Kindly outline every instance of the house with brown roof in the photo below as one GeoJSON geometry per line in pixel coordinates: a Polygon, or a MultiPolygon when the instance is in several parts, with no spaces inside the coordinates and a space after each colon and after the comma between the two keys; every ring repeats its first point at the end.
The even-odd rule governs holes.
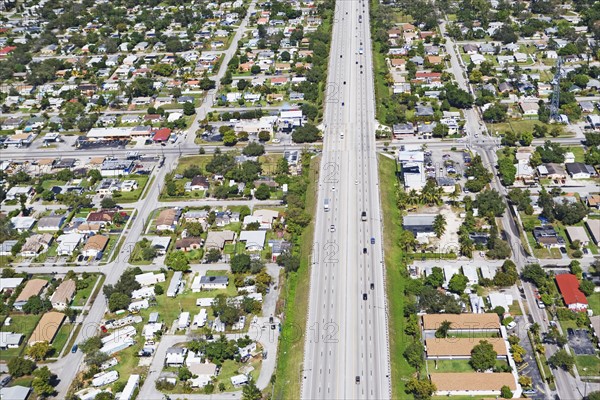
{"type": "Polygon", "coordinates": [[[158,216],[156,220],[156,231],[174,231],[181,212],[180,210],[174,208],[170,208],[161,211],[158,216]]]}
{"type": "Polygon", "coordinates": [[[32,333],[28,342],[29,346],[39,342],[45,342],[52,343],[65,318],[65,314],[51,311],[44,314],[40,320],[38,324],[32,333]]]}
{"type": "Polygon", "coordinates": [[[84,246],[81,254],[85,257],[98,257],[99,253],[103,252],[107,245],[109,241],[109,237],[101,235],[95,235],[90,237],[84,246]]]}
{"type": "Polygon", "coordinates": [[[71,302],[75,294],[76,290],[76,284],[74,280],[70,279],[68,280],[64,280],[56,289],[50,300],[54,309],[60,310],[64,310],[71,302]]]}
{"type": "Polygon", "coordinates": [[[506,343],[503,338],[498,337],[494,338],[477,339],[471,338],[437,338],[436,337],[425,339],[426,359],[469,359],[471,355],[471,351],[475,345],[479,344],[480,340],[485,340],[491,344],[496,352],[498,358],[505,358],[508,354],[506,343]]]}
{"type": "Polygon", "coordinates": [[[89,223],[98,223],[103,226],[107,224],[111,224],[116,211],[108,210],[102,210],[94,212],[90,212],[86,220],[89,223]]]}
{"type": "Polygon", "coordinates": [[[25,286],[16,299],[14,303],[14,307],[18,310],[22,310],[23,305],[33,296],[39,296],[48,283],[45,279],[32,279],[27,282],[25,286]]]}
{"type": "Polygon", "coordinates": [[[591,195],[587,196],[586,201],[588,207],[593,208],[600,209],[600,195],[596,194],[595,195],[591,195]]]}
{"type": "Polygon", "coordinates": [[[516,375],[509,373],[482,373],[472,372],[474,373],[461,372],[453,373],[430,373],[430,380],[435,385],[437,390],[435,394],[439,396],[466,395],[476,396],[487,395],[499,395],[502,387],[507,386],[514,392],[517,388],[516,375]]]}
{"type": "Polygon", "coordinates": [[[36,234],[29,237],[23,245],[21,249],[21,256],[26,257],[35,257],[39,254],[47,251],[53,239],[52,235],[48,233],[44,234],[36,234]]]}
{"type": "Polygon", "coordinates": [[[208,232],[206,240],[205,249],[208,250],[215,248],[219,250],[223,250],[225,243],[232,243],[235,239],[235,232],[228,230],[223,231],[212,231],[208,232]]]}
{"type": "Polygon", "coordinates": [[[464,313],[462,314],[426,314],[422,315],[422,326],[424,331],[432,330],[436,330],[441,326],[442,322],[446,321],[451,322],[450,331],[463,331],[467,330],[475,332],[488,331],[496,331],[500,330],[500,321],[498,315],[494,313],[464,313]]]}
{"type": "Polygon", "coordinates": [[[179,250],[187,252],[198,249],[202,248],[203,243],[203,239],[199,237],[186,237],[176,241],[175,246],[176,250],[179,250]]]}

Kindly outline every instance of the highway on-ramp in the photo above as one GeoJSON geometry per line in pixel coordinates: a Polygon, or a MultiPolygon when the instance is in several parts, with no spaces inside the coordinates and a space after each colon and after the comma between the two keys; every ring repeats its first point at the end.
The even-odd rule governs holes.
{"type": "Polygon", "coordinates": [[[307,330],[304,361],[301,372],[303,399],[384,399],[390,397],[389,364],[381,227],[376,154],[372,63],[368,5],[365,1],[354,2],[337,2],[333,29],[324,120],[325,133],[320,173],[313,253],[307,330]]]}

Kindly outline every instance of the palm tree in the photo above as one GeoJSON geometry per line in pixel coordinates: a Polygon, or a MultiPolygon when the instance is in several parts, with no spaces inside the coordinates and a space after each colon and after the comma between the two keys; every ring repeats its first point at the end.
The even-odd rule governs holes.
{"type": "Polygon", "coordinates": [[[420,204],[421,200],[421,198],[415,189],[411,189],[409,193],[408,194],[408,203],[411,205],[415,205],[420,204]]]}
{"type": "Polygon", "coordinates": [[[460,189],[458,185],[454,188],[456,189],[448,195],[452,202],[453,207],[454,206],[456,205],[456,201],[460,195],[460,189]]]}
{"type": "Polygon", "coordinates": [[[433,222],[433,229],[435,233],[437,238],[439,238],[445,233],[446,225],[446,220],[445,216],[441,214],[437,214],[433,222]]]}
{"type": "Polygon", "coordinates": [[[467,236],[466,238],[464,237],[460,239],[460,252],[463,256],[471,258],[473,252],[475,248],[473,241],[467,236]]]}
{"type": "Polygon", "coordinates": [[[440,325],[438,329],[436,330],[435,335],[436,338],[447,338],[449,329],[451,328],[451,322],[444,320],[440,325]]]}

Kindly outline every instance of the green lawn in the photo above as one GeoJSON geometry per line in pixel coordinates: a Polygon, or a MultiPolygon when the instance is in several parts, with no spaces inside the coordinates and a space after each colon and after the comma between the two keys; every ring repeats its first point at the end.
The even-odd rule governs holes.
{"type": "Polygon", "coordinates": [[[593,315],[600,315],[600,297],[597,293],[588,297],[588,304],[590,309],[593,310],[593,315]]]}
{"type": "Polygon", "coordinates": [[[449,338],[496,338],[500,335],[496,332],[480,332],[474,331],[472,332],[449,332],[448,335],[449,338]]]}
{"type": "Polygon", "coordinates": [[[596,376],[600,375],[600,359],[597,355],[591,356],[593,355],[581,355],[579,356],[575,356],[575,360],[579,374],[583,376],[596,376]]]}
{"type": "MultiPolygon", "coordinates": [[[[300,246],[300,257],[301,261],[299,270],[280,281],[280,286],[286,300],[285,305],[281,304],[277,307],[284,306],[282,310],[285,314],[277,355],[276,374],[277,378],[273,392],[273,399],[295,399],[300,397],[300,382],[303,366],[304,339],[302,334],[305,330],[308,306],[310,263],[314,230],[314,218],[309,225],[303,232],[299,240],[300,246]]],[[[313,214],[316,206],[316,194],[318,178],[318,171],[320,158],[314,158],[311,162],[308,187],[306,193],[306,210],[309,214],[313,214]]]]}
{"type": "Polygon", "coordinates": [[[20,347],[15,349],[0,350],[0,360],[7,362],[11,359],[20,355],[27,343],[28,339],[42,315],[13,314],[11,315],[12,321],[10,326],[1,326],[1,332],[7,332],[20,333],[24,335],[23,341],[20,347]]]}
{"type": "MultiPolygon", "coordinates": [[[[526,119],[521,120],[512,120],[502,123],[487,123],[486,125],[490,132],[502,134],[507,131],[514,131],[515,133],[532,132],[534,125],[546,125],[549,132],[555,125],[545,124],[536,119],[532,120],[526,119]]],[[[568,137],[573,135],[563,130],[563,133],[558,137],[568,137]]],[[[547,140],[552,140],[552,137],[548,135],[547,140]]]]}
{"type": "Polygon", "coordinates": [[[150,177],[142,175],[130,175],[122,179],[127,180],[133,180],[137,181],[138,185],[137,189],[129,192],[123,191],[117,192],[120,194],[113,198],[119,203],[135,202],[139,199],[144,190],[147,183],[150,177]]]}
{"type": "Polygon", "coordinates": [[[52,343],[52,347],[55,349],[54,357],[58,357],[66,343],[70,333],[73,328],[73,324],[63,323],[63,324],[57,333],[52,343]]]}
{"type": "Polygon", "coordinates": [[[572,146],[567,148],[567,152],[568,151],[572,152],[575,157],[575,161],[578,162],[584,162],[585,154],[584,148],[581,146],[572,146]]]}
{"type": "MultiPolygon", "coordinates": [[[[445,360],[437,360],[437,370],[436,368],[436,364],[434,360],[427,360],[428,370],[430,373],[435,372],[441,373],[448,372],[476,372],[471,366],[468,359],[457,359],[449,360],[443,359],[445,360]]],[[[506,360],[497,360],[496,364],[497,368],[507,364],[506,360]]]]}
{"type": "Polygon", "coordinates": [[[404,330],[405,326],[404,309],[404,288],[407,280],[404,255],[402,250],[397,244],[402,230],[400,210],[396,206],[396,193],[397,179],[395,173],[396,169],[395,160],[382,156],[378,156],[382,211],[382,215],[385,215],[383,242],[386,271],[386,293],[388,297],[389,338],[390,342],[392,393],[392,398],[406,398],[404,389],[406,381],[416,372],[401,355],[409,343],[405,338],[404,330]]]}
{"type": "Polygon", "coordinates": [[[75,295],[71,304],[73,306],[84,306],[92,291],[97,280],[101,276],[98,274],[90,274],[86,280],[89,285],[84,289],[78,290],[75,295]]]}

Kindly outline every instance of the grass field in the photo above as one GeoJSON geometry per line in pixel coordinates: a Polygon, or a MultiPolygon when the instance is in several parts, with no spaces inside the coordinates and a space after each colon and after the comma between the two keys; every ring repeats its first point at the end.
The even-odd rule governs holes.
{"type": "MultiPolygon", "coordinates": [[[[451,360],[437,360],[437,370],[436,368],[436,364],[434,360],[427,360],[428,368],[429,373],[436,372],[440,373],[447,372],[476,372],[471,366],[468,359],[455,359],[451,360]]],[[[507,365],[507,362],[502,360],[497,360],[496,364],[497,368],[502,366],[507,365]]]]}
{"type": "MultiPolygon", "coordinates": [[[[304,231],[300,240],[300,249],[301,263],[298,271],[289,275],[283,282],[282,288],[285,292],[285,318],[282,328],[282,332],[277,354],[276,379],[273,399],[296,399],[300,397],[300,382],[303,364],[304,339],[301,333],[305,331],[308,305],[310,262],[314,229],[314,219],[304,231]]],[[[316,204],[316,194],[318,177],[319,157],[311,161],[310,181],[306,194],[306,210],[310,215],[314,212],[316,204]]]]}
{"type": "Polygon", "coordinates": [[[54,357],[57,357],[61,352],[66,343],[70,333],[73,328],[73,324],[63,323],[63,324],[57,333],[52,343],[52,346],[55,350],[54,357]]]}
{"type": "Polygon", "coordinates": [[[24,335],[23,341],[19,348],[3,350],[0,351],[0,361],[7,362],[11,359],[20,355],[23,350],[26,346],[28,339],[42,315],[36,315],[18,314],[16,315],[9,315],[12,319],[11,325],[7,327],[2,325],[1,332],[7,332],[20,333],[24,335]]]}
{"type": "Polygon", "coordinates": [[[84,306],[92,291],[97,280],[101,276],[98,274],[90,274],[86,280],[88,285],[85,289],[79,290],[76,293],[71,304],[73,306],[84,306]]]}
{"type": "Polygon", "coordinates": [[[406,380],[415,372],[402,355],[409,341],[404,339],[405,320],[403,315],[404,307],[404,286],[407,279],[405,269],[403,252],[398,246],[399,237],[402,230],[400,210],[396,207],[396,192],[397,180],[395,175],[396,167],[394,160],[383,156],[379,156],[379,174],[381,194],[382,215],[385,216],[383,242],[386,270],[386,292],[388,299],[390,351],[391,366],[392,398],[400,399],[407,397],[404,390],[406,380]]]}
{"type": "Polygon", "coordinates": [[[583,376],[600,376],[600,359],[598,356],[590,355],[581,355],[579,356],[575,356],[575,360],[579,374],[583,376]]]}
{"type": "MultiPolygon", "coordinates": [[[[545,124],[536,119],[532,120],[524,119],[522,120],[512,120],[502,123],[486,124],[489,131],[493,133],[497,132],[501,135],[508,131],[514,131],[515,133],[532,132],[535,125],[545,125],[550,132],[555,125],[545,124]]],[[[572,134],[563,130],[559,137],[568,137],[573,136],[572,134]]],[[[546,139],[549,140],[554,139],[548,135],[546,139]]]]}
{"type": "Polygon", "coordinates": [[[593,295],[588,297],[589,308],[593,311],[593,315],[600,315],[600,297],[597,293],[593,295]]]}

